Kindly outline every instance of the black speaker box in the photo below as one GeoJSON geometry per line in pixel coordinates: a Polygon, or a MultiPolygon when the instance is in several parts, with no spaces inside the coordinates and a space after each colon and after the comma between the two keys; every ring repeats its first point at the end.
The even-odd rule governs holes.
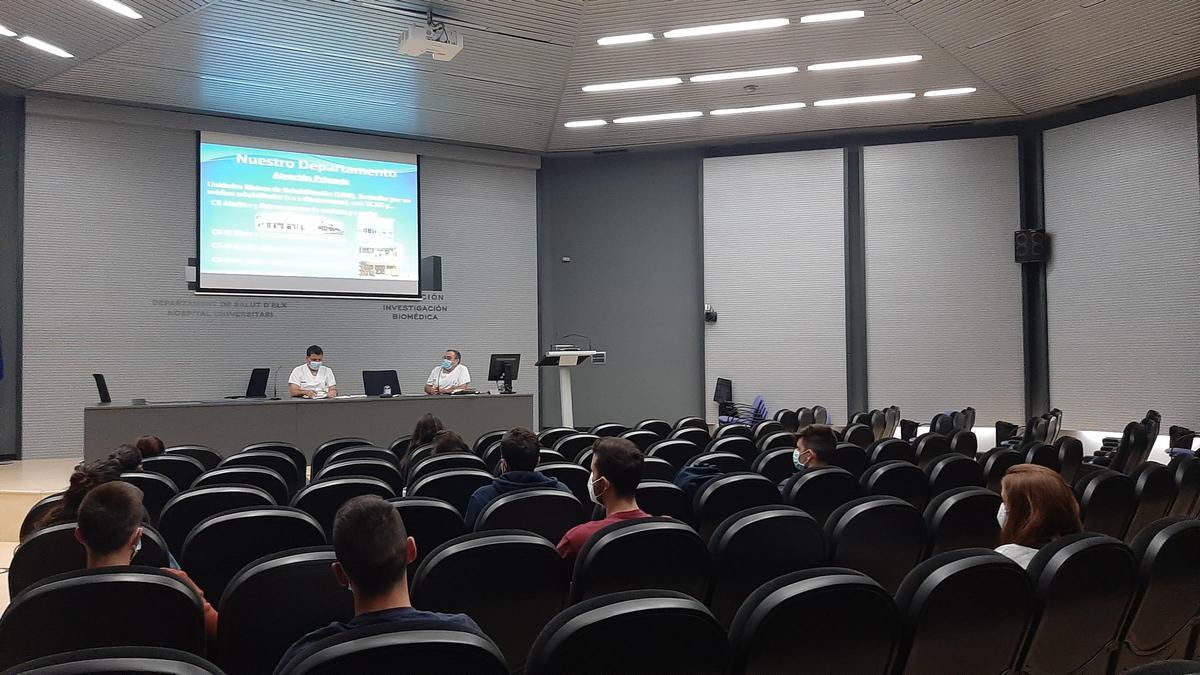
{"type": "Polygon", "coordinates": [[[1050,237],[1043,229],[1027,229],[1014,231],[1014,257],[1016,263],[1040,263],[1048,261],[1050,252],[1050,237]]]}

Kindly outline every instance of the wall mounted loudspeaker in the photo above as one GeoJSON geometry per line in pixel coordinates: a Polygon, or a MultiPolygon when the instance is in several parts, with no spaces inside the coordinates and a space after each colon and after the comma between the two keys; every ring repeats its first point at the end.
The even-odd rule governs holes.
{"type": "Polygon", "coordinates": [[[1049,259],[1050,245],[1049,235],[1043,229],[1028,229],[1014,231],[1014,255],[1016,263],[1038,263],[1045,262],[1049,259]]]}

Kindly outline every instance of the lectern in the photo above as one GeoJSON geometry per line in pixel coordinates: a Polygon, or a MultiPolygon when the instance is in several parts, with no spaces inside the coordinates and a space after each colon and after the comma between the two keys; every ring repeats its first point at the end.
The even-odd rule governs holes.
{"type": "Polygon", "coordinates": [[[568,351],[549,351],[535,365],[539,367],[557,367],[559,372],[561,411],[561,425],[570,428],[574,428],[572,395],[571,388],[571,370],[575,367],[584,363],[599,352],[588,350],[570,350],[568,351]]]}

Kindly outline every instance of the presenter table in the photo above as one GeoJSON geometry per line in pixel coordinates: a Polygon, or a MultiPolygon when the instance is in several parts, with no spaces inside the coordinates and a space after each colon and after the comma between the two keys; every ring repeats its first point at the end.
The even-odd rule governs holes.
{"type": "Polygon", "coordinates": [[[366,397],[317,400],[304,399],[191,401],[122,405],[102,404],[84,408],[85,459],[105,458],[118,445],[145,433],[161,437],[167,445],[199,444],[208,446],[227,456],[254,442],[279,441],[295,445],[310,458],[318,445],[332,438],[358,436],[384,448],[398,436],[410,434],[417,419],[427,412],[438,416],[447,428],[459,433],[468,444],[485,431],[523,426],[534,428],[533,396],[528,394],[495,395],[366,397]]]}

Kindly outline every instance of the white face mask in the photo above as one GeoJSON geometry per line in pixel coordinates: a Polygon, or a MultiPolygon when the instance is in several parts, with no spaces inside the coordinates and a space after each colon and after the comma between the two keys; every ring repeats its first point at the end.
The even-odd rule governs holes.
{"type": "Polygon", "coordinates": [[[596,483],[603,477],[600,477],[594,480],[589,480],[588,485],[588,490],[589,496],[592,502],[603,507],[603,503],[599,500],[600,494],[596,494],[595,487],[596,483]]]}
{"type": "Polygon", "coordinates": [[[1001,528],[1005,526],[1007,518],[1007,512],[1006,505],[1002,502],[998,509],[997,514],[997,520],[1001,528]]]}

